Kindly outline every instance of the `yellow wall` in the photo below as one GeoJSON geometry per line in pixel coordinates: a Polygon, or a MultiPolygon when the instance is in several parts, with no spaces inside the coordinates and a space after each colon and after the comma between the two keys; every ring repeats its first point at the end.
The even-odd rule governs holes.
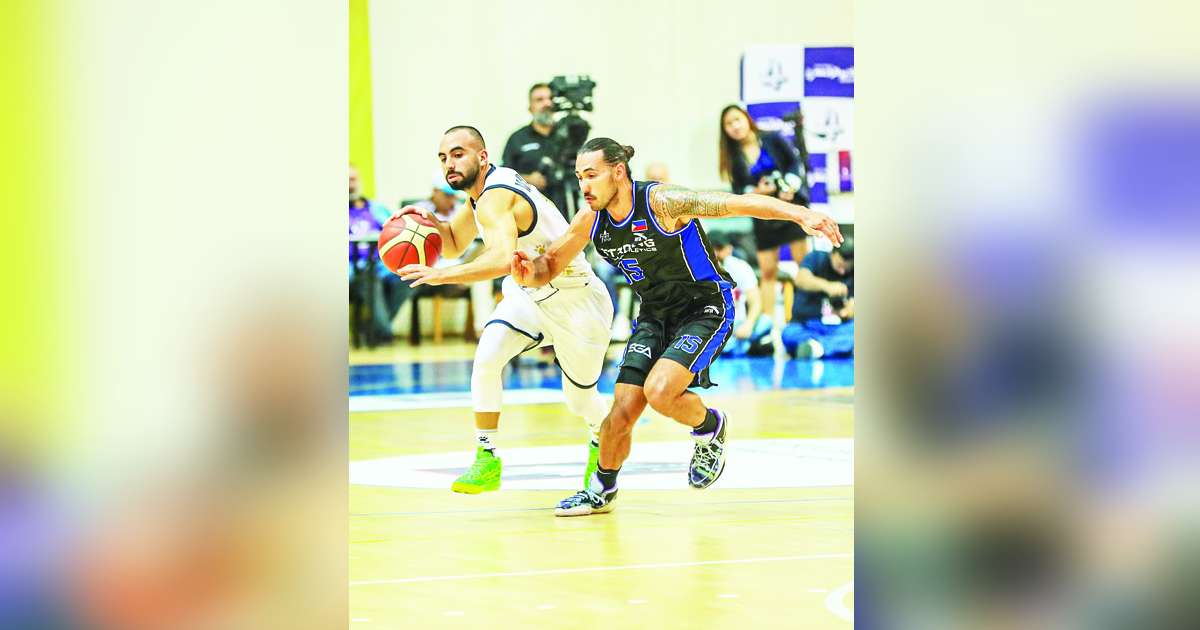
{"type": "Polygon", "coordinates": [[[350,161],[358,168],[363,193],[373,198],[375,188],[372,119],[371,51],[369,43],[369,27],[368,0],[350,0],[349,96],[350,100],[350,161]]]}

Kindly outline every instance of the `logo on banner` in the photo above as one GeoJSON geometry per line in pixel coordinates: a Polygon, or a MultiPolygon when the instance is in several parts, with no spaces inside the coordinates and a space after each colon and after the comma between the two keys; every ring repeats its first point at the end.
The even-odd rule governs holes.
{"type": "Polygon", "coordinates": [[[838,141],[845,132],[845,127],[842,122],[839,112],[831,108],[824,111],[824,116],[815,119],[810,132],[816,137],[833,144],[837,143],[838,141]]]}
{"type": "Polygon", "coordinates": [[[853,98],[854,94],[854,56],[852,47],[817,47],[804,49],[804,97],[820,96],[853,98]]]}
{"type": "Polygon", "coordinates": [[[753,120],[760,130],[779,132],[790,144],[795,136],[795,123],[785,119],[797,111],[801,104],[797,101],[787,101],[785,102],[751,103],[747,105],[747,110],[753,120]]]}
{"type": "Polygon", "coordinates": [[[741,100],[747,103],[754,103],[787,101],[796,102],[803,97],[804,83],[804,47],[797,45],[757,45],[747,47],[741,61],[741,83],[740,90],[741,100]]]}
{"type": "Polygon", "coordinates": [[[775,92],[779,92],[784,85],[788,82],[788,78],[785,73],[782,61],[776,58],[771,58],[767,63],[765,71],[762,80],[763,86],[775,92]]]}
{"type": "Polygon", "coordinates": [[[844,68],[831,64],[817,64],[806,68],[805,73],[805,77],[806,81],[814,81],[817,79],[827,79],[834,80],[842,84],[854,84],[854,68],[844,68]]]}

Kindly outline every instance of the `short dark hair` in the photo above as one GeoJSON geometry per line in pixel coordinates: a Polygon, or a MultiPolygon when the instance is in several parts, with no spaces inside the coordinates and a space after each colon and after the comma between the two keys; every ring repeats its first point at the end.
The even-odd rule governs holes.
{"type": "Polygon", "coordinates": [[[466,125],[457,125],[446,130],[443,135],[447,135],[456,131],[464,130],[468,132],[470,136],[477,140],[480,144],[482,148],[486,149],[486,144],[483,137],[479,131],[472,126],[466,125]]]}
{"type": "Polygon", "coordinates": [[[610,138],[602,137],[597,137],[586,142],[578,151],[578,155],[598,150],[602,151],[604,162],[610,165],[624,164],[628,173],[629,167],[628,163],[635,153],[634,147],[627,145],[623,145],[610,138]]]}
{"type": "Polygon", "coordinates": [[[528,98],[531,99],[533,92],[540,88],[544,88],[551,89],[550,84],[544,82],[540,82],[532,85],[528,92],[528,98]]]}

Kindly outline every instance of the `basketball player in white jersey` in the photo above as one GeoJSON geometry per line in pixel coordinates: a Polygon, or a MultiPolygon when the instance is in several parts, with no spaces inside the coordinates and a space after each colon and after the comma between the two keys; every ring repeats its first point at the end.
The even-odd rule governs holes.
{"type": "Polygon", "coordinates": [[[563,390],[569,411],[585,419],[591,433],[586,480],[595,470],[599,454],[599,429],[608,410],[596,389],[610,339],[613,306],[605,288],[581,254],[570,261],[565,272],[548,285],[535,289],[518,286],[508,275],[513,254],[518,250],[534,258],[544,253],[548,245],[566,233],[569,226],[554,204],[512,169],[491,165],[483,137],[473,126],[455,126],[444,133],[438,155],[447,183],[454,189],[468,192],[471,201],[443,223],[424,210],[413,206],[402,208],[395,216],[417,213],[437,222],[443,244],[442,257],[459,257],[477,235],[483,235],[484,249],[469,263],[435,269],[421,264],[408,265],[396,272],[413,286],[476,282],[504,276],[502,298],[479,339],[473,366],[471,386],[476,428],[476,458],[472,467],[452,484],[453,491],[474,494],[500,488],[501,461],[495,452],[502,396],[501,373],[505,365],[517,354],[533,348],[552,345],[563,376],[563,390]]]}

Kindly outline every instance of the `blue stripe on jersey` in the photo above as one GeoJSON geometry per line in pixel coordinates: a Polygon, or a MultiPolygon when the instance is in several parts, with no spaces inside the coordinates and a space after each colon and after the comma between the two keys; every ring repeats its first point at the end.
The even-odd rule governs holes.
{"type": "Polygon", "coordinates": [[[602,220],[604,211],[603,210],[599,210],[594,212],[595,216],[593,226],[591,231],[590,240],[594,242],[595,240],[596,234],[602,220]]]}
{"type": "Polygon", "coordinates": [[[696,220],[691,220],[681,232],[681,243],[686,263],[696,281],[716,281],[728,284],[718,273],[715,265],[699,234],[699,230],[696,220]]]}
{"type": "Polygon", "coordinates": [[[728,283],[721,283],[721,293],[724,305],[724,322],[714,333],[688,369],[693,373],[698,373],[708,366],[715,356],[718,350],[731,333],[735,314],[732,291],[728,283]]]}
{"type": "Polygon", "coordinates": [[[623,221],[619,223],[611,221],[614,228],[622,228],[630,222],[635,213],[637,197],[637,182],[633,180],[632,195],[632,203],[630,213],[623,221]]]}

